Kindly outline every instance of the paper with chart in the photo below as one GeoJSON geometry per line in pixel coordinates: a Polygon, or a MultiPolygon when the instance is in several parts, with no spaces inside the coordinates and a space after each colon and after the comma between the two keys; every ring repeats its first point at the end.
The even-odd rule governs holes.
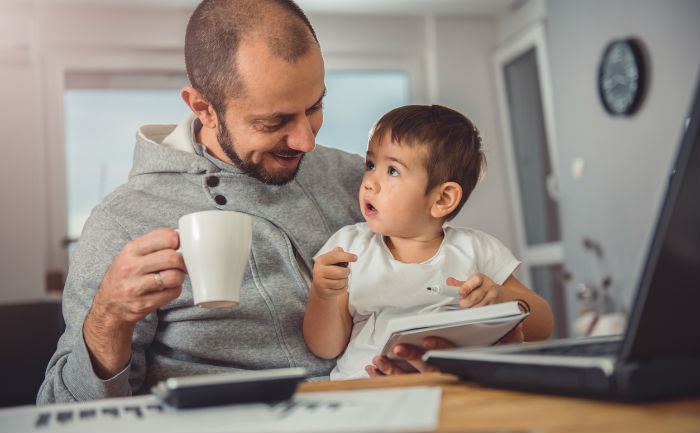
{"type": "Polygon", "coordinates": [[[0,432],[102,432],[145,432],[166,431],[170,433],[249,432],[253,433],[336,432],[425,432],[434,430],[438,424],[441,400],[441,389],[437,387],[405,387],[397,388],[351,391],[313,392],[298,393],[290,400],[273,404],[247,404],[191,409],[176,409],[165,405],[153,395],[103,400],[92,402],[39,406],[26,406],[0,410],[0,432]]]}

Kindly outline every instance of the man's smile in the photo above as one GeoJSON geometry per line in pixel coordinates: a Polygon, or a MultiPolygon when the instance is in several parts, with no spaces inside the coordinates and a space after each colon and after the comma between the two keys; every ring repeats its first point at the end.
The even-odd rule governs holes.
{"type": "Polygon", "coordinates": [[[288,151],[284,151],[282,152],[270,152],[270,154],[277,163],[283,167],[286,168],[296,167],[302,156],[303,156],[304,152],[294,151],[293,153],[288,151]]]}

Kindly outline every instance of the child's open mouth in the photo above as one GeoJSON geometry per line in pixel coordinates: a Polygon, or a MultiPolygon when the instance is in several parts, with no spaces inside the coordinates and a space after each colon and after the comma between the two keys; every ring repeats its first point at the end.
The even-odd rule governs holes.
{"type": "Polygon", "coordinates": [[[365,201],[365,215],[367,216],[376,215],[378,212],[376,208],[368,201],[365,201]]]}

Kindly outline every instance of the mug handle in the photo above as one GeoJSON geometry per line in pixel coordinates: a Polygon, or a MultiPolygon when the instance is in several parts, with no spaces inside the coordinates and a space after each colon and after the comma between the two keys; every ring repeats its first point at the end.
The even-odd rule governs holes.
{"type": "Polygon", "coordinates": [[[180,233],[179,228],[172,229],[178,233],[178,247],[175,251],[182,254],[182,247],[180,239],[180,233]]]}

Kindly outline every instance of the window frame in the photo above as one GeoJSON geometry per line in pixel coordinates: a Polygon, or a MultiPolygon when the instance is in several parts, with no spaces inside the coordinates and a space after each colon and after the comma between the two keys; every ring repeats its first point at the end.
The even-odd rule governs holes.
{"type": "Polygon", "coordinates": [[[324,53],[324,58],[326,71],[331,72],[381,72],[394,71],[406,73],[409,79],[410,97],[411,103],[427,103],[427,94],[426,77],[424,72],[426,69],[426,60],[417,56],[394,54],[354,54],[324,53]]]}
{"type": "MultiPolygon", "coordinates": [[[[528,243],[518,175],[517,161],[506,85],[505,68],[509,63],[529,51],[534,50],[539,81],[543,120],[543,130],[550,162],[551,173],[546,182],[547,192],[561,207],[561,202],[558,197],[558,156],[555,129],[553,99],[544,22],[538,22],[502,43],[495,51],[493,56],[501,131],[507,168],[511,202],[514,213],[516,238],[518,250],[522,263],[519,270],[519,277],[527,287],[535,289],[532,270],[538,268],[545,269],[559,266],[562,271],[565,265],[564,260],[563,229],[559,240],[534,244],[528,243]]],[[[567,324],[568,320],[565,287],[562,280],[559,285],[553,284],[542,294],[546,296],[555,316],[555,325],[554,336],[559,338],[568,336],[567,324]]],[[[564,275],[555,275],[551,278],[564,278],[564,275]]]]}
{"type": "MultiPolygon", "coordinates": [[[[516,236],[518,244],[518,248],[523,260],[523,278],[526,285],[530,284],[529,267],[559,264],[563,263],[563,240],[532,245],[527,243],[522,204],[518,185],[516,160],[514,152],[509,108],[505,85],[505,78],[503,68],[512,60],[532,49],[535,49],[540,86],[544,124],[544,132],[546,137],[554,184],[559,177],[557,160],[558,161],[551,85],[544,27],[541,22],[524,31],[515,38],[507,41],[497,48],[494,54],[494,68],[496,75],[496,88],[497,92],[501,134],[503,139],[507,165],[511,199],[516,213],[516,236]]],[[[556,190],[556,185],[550,185],[552,190],[556,190]]]]}

